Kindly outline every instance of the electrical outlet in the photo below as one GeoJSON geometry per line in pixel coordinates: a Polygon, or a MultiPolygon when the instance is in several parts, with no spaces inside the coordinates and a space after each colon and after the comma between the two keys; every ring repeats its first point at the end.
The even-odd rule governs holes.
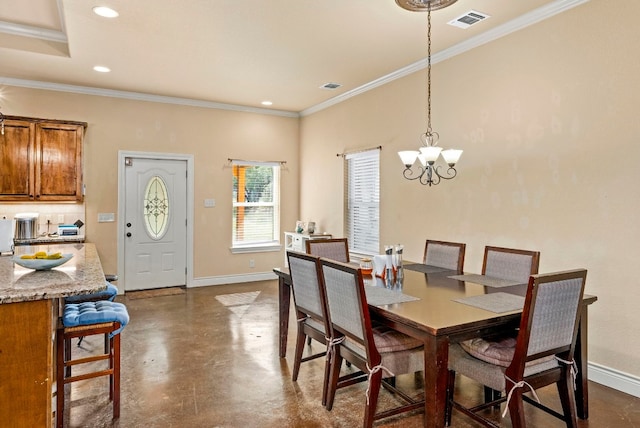
{"type": "Polygon", "coordinates": [[[64,224],[65,220],[64,218],[64,214],[58,214],[57,219],[57,223],[60,224],[64,224]]]}
{"type": "Polygon", "coordinates": [[[51,214],[47,214],[44,216],[45,224],[51,224],[52,220],[52,218],[51,214]]]}
{"type": "Polygon", "coordinates": [[[254,259],[250,259],[249,262],[249,267],[251,268],[255,268],[255,261],[254,259]]]}

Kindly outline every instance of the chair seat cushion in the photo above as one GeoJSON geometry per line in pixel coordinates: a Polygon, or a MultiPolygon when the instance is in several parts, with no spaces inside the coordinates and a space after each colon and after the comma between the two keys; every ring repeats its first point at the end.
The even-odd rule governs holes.
{"type": "Polygon", "coordinates": [[[64,327],[70,327],[110,322],[120,322],[121,328],[112,334],[118,334],[129,322],[129,316],[125,305],[116,302],[104,301],[86,302],[77,304],[71,303],[65,305],[64,313],[62,319],[64,327]]]}
{"type": "Polygon", "coordinates": [[[98,292],[89,294],[85,294],[70,296],[65,298],[65,303],[78,303],[90,301],[106,300],[113,301],[118,293],[118,288],[114,285],[106,281],[107,288],[98,292]]]}
{"type": "Polygon", "coordinates": [[[378,325],[373,328],[373,334],[376,347],[380,353],[394,352],[413,349],[423,346],[423,342],[419,340],[382,325],[378,325]]]}
{"type": "MultiPolygon", "coordinates": [[[[517,338],[510,336],[502,336],[489,340],[481,338],[476,338],[461,342],[460,345],[466,352],[472,356],[488,363],[497,365],[503,367],[508,367],[513,359],[517,338]]],[[[550,361],[554,359],[554,355],[550,355],[539,359],[527,362],[524,366],[529,367],[550,361]]]]}
{"type": "Polygon", "coordinates": [[[461,342],[460,345],[465,351],[476,358],[486,362],[504,367],[508,367],[513,359],[515,350],[516,338],[512,337],[502,337],[490,341],[482,338],[476,338],[461,342]]]}

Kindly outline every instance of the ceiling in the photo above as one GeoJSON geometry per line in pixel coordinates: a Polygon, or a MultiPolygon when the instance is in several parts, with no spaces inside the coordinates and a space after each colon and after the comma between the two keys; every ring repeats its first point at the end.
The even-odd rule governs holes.
{"type": "MultiPolygon", "coordinates": [[[[181,99],[205,104],[265,109],[273,112],[303,114],[319,109],[373,86],[423,68],[426,56],[426,13],[410,12],[398,7],[394,0],[75,0],[0,0],[0,85],[28,86],[104,94],[157,96],[169,100],[181,99]],[[119,18],[107,19],[92,13],[92,7],[108,6],[119,12],[119,18]],[[342,87],[332,90],[319,88],[329,82],[340,83],[342,87]],[[111,73],[99,73],[92,70],[95,65],[108,66],[111,73]],[[266,99],[274,104],[267,109],[260,104],[266,99]]],[[[459,0],[450,7],[432,12],[432,49],[434,63],[554,15],[589,0],[459,0]],[[446,23],[473,9],[491,16],[466,30],[446,23]]]]}

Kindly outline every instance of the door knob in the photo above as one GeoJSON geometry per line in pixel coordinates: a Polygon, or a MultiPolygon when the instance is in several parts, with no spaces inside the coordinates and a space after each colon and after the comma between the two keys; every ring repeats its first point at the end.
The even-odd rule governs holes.
{"type": "Polygon", "coordinates": [[[129,221],[126,225],[127,227],[131,227],[132,226],[130,222],[129,221]]]}
{"type": "Polygon", "coordinates": [[[127,233],[126,234],[127,237],[131,237],[133,235],[129,232],[127,233]]]}

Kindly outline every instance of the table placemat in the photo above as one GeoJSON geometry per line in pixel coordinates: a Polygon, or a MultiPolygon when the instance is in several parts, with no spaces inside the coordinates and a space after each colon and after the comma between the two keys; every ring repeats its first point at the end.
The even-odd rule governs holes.
{"type": "Polygon", "coordinates": [[[415,271],[423,273],[434,273],[448,271],[452,271],[449,269],[428,265],[416,263],[417,264],[407,264],[403,265],[404,269],[415,271]]]}
{"type": "Polygon", "coordinates": [[[493,293],[467,297],[457,299],[453,299],[453,301],[482,309],[496,313],[503,313],[523,309],[525,297],[512,294],[501,292],[493,293]]]}
{"type": "Polygon", "coordinates": [[[478,284],[491,287],[498,288],[511,286],[518,285],[522,285],[523,283],[516,281],[492,277],[484,275],[474,274],[465,274],[463,275],[457,275],[449,276],[448,278],[459,280],[472,282],[478,284]]]}
{"type": "Polygon", "coordinates": [[[418,300],[421,299],[404,294],[397,290],[392,290],[375,286],[365,286],[365,291],[367,299],[367,303],[374,306],[380,306],[390,304],[400,303],[418,300]]]}

